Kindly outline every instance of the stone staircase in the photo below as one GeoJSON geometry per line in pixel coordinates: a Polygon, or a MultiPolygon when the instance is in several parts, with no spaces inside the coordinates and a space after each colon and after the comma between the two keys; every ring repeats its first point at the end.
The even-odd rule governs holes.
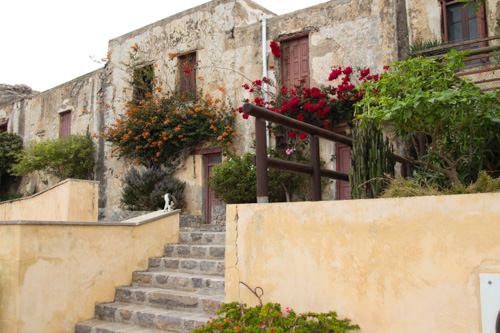
{"type": "Polygon", "coordinates": [[[210,316],[214,316],[224,299],[225,241],[225,232],[221,232],[181,229],[180,234],[180,244],[165,245],[163,258],[149,258],[149,267],[147,271],[134,272],[131,286],[116,288],[115,302],[111,303],[97,304],[95,310],[95,319],[79,323],[75,327],[75,333],[128,332],[190,332],[195,328],[206,324],[210,316]]]}

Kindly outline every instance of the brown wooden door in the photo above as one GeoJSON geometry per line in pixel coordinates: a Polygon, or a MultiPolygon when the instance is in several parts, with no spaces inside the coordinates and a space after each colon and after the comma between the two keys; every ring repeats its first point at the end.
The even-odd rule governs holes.
{"type": "MultiPolygon", "coordinates": [[[[336,171],[344,173],[348,173],[351,165],[351,161],[350,157],[351,149],[350,147],[340,143],[336,143],[336,171]]],[[[338,200],[347,200],[351,199],[351,191],[349,182],[336,180],[336,185],[337,194],[336,199],[338,200]]],[[[332,129],[335,133],[347,136],[345,131],[346,127],[344,126],[340,126],[332,129]]]]}
{"type": "Polygon", "coordinates": [[[214,153],[205,155],[205,167],[206,165],[205,173],[206,177],[205,181],[206,187],[206,198],[207,198],[206,202],[205,223],[210,224],[211,220],[211,215],[212,207],[218,205],[223,205],[215,196],[214,192],[208,185],[208,180],[211,172],[214,166],[222,162],[222,157],[221,153],[214,153]]]}
{"type": "Polygon", "coordinates": [[[67,112],[60,113],[60,138],[64,138],[70,135],[71,133],[71,111],[65,111],[67,112]]]}
{"type": "Polygon", "coordinates": [[[283,42],[282,49],[282,80],[283,85],[290,89],[295,85],[300,85],[300,80],[304,79],[304,86],[309,88],[309,47],[308,36],[306,36],[301,38],[295,39],[289,41],[283,42]]]}

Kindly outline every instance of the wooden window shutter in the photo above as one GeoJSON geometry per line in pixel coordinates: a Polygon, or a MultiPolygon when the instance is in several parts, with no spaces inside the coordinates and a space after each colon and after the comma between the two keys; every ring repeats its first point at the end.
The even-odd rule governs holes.
{"type": "Polygon", "coordinates": [[[70,135],[71,133],[71,111],[67,111],[60,114],[60,138],[64,138],[70,135]]]}

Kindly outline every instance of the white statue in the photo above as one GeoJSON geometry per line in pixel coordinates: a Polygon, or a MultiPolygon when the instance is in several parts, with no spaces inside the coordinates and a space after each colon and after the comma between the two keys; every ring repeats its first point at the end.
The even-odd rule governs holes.
{"type": "Polygon", "coordinates": [[[164,197],[165,203],[165,205],[164,210],[168,212],[173,211],[175,208],[177,204],[177,202],[174,196],[168,193],[166,193],[164,197]]]}

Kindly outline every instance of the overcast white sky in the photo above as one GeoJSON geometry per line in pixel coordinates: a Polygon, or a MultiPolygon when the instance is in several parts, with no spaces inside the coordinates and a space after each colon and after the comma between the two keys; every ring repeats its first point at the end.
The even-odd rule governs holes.
{"type": "MultiPolygon", "coordinates": [[[[100,59],[105,57],[109,40],[182,11],[207,2],[207,0],[88,0],[81,1],[65,0],[2,0],[0,6],[0,83],[13,84],[27,84],[35,90],[44,91],[101,67],[90,58],[100,59]]],[[[253,0],[261,5],[279,15],[325,2],[327,0],[253,0]]]]}

